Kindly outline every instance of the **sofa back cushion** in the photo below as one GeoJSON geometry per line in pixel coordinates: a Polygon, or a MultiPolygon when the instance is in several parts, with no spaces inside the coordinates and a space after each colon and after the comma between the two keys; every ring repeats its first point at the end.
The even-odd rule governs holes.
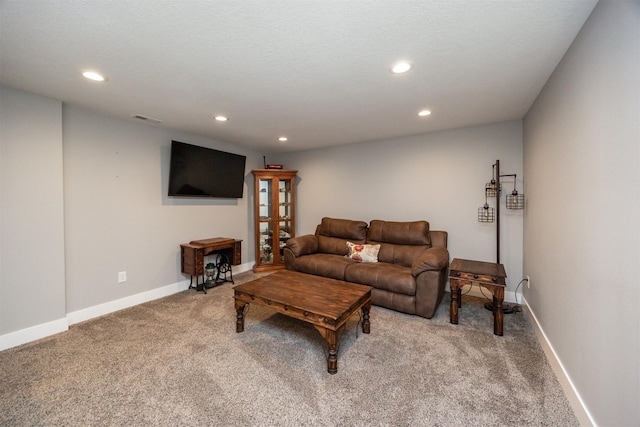
{"type": "Polygon", "coordinates": [[[363,221],[359,221],[324,217],[318,226],[315,233],[318,239],[318,252],[332,254],[345,255],[348,253],[347,248],[347,240],[356,243],[365,243],[367,234],[367,223],[363,221]]]}
{"type": "Polygon", "coordinates": [[[415,259],[426,249],[431,247],[431,243],[429,229],[429,223],[426,221],[402,222],[397,222],[377,220],[372,220],[369,226],[367,239],[367,243],[376,244],[381,244],[380,250],[378,256],[379,262],[384,262],[403,265],[403,266],[410,267],[415,259]]]}

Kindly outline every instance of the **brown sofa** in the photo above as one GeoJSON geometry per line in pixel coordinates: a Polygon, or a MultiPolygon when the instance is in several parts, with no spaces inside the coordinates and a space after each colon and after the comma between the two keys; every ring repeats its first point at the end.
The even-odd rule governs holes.
{"type": "Polygon", "coordinates": [[[313,235],[305,235],[289,239],[284,250],[285,265],[287,269],[372,286],[372,304],[428,318],[433,316],[444,294],[449,258],[447,247],[447,231],[430,231],[428,221],[400,222],[373,220],[368,224],[362,221],[324,217],[313,235]],[[374,252],[379,247],[377,262],[359,262],[351,258],[347,242],[366,247],[374,252]]]}

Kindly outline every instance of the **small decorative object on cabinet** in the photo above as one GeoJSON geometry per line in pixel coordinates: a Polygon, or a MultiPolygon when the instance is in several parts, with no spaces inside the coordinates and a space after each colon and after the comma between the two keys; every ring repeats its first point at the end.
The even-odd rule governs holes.
{"type": "Polygon", "coordinates": [[[255,178],[255,222],[256,262],[253,271],[258,272],[275,270],[284,268],[284,258],[283,251],[288,239],[295,236],[295,197],[294,182],[298,170],[260,169],[251,170],[255,178]]]}
{"type": "Polygon", "coordinates": [[[216,267],[214,263],[210,262],[205,266],[205,273],[206,279],[205,286],[208,288],[212,288],[214,285],[214,275],[216,267]]]}

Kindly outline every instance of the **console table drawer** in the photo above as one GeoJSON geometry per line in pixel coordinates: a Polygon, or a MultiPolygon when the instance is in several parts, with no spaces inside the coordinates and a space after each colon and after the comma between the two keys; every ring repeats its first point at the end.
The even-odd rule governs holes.
{"type": "Polygon", "coordinates": [[[493,276],[488,275],[459,271],[451,271],[449,275],[450,278],[453,278],[466,281],[475,281],[488,283],[505,284],[505,277],[493,276]]]}
{"type": "Polygon", "coordinates": [[[181,258],[182,272],[192,275],[199,275],[203,273],[204,269],[204,257],[202,252],[192,248],[182,247],[181,254],[181,258]]]}

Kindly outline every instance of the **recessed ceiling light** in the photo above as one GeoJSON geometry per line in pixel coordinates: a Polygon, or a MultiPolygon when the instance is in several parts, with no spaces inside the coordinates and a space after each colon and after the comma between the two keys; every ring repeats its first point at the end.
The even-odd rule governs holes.
{"type": "Polygon", "coordinates": [[[412,68],[412,64],[408,62],[404,61],[396,63],[391,69],[391,72],[395,74],[400,74],[405,73],[411,69],[412,68]]]}
{"type": "Polygon", "coordinates": [[[86,78],[95,81],[99,82],[103,82],[107,80],[105,77],[95,72],[90,71],[86,71],[81,74],[86,78]]]}
{"type": "Polygon", "coordinates": [[[216,116],[215,115],[215,120],[218,121],[222,122],[226,122],[228,119],[227,117],[220,115],[216,116]]]}
{"type": "Polygon", "coordinates": [[[423,110],[419,112],[418,115],[422,117],[431,115],[431,111],[429,110],[423,110]]]}
{"type": "Polygon", "coordinates": [[[280,137],[277,139],[281,142],[285,142],[288,141],[288,138],[283,136],[284,137],[280,137]]]}

